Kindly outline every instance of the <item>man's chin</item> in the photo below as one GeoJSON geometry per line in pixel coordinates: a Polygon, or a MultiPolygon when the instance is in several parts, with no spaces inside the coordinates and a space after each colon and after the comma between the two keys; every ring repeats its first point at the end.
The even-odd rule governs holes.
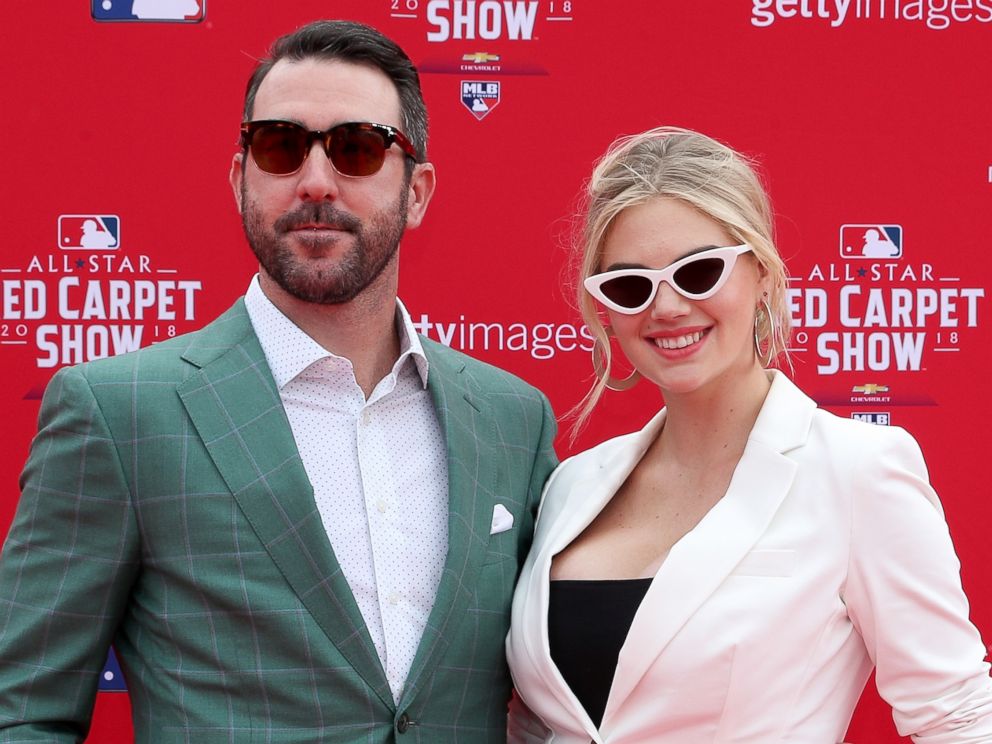
{"type": "Polygon", "coordinates": [[[311,304],[328,305],[341,305],[353,300],[360,291],[347,288],[320,286],[291,286],[282,288],[298,300],[311,304]]]}
{"type": "Polygon", "coordinates": [[[337,271],[317,271],[311,266],[304,270],[296,271],[266,271],[271,280],[283,293],[303,302],[327,305],[342,304],[351,300],[360,293],[362,287],[352,280],[347,271],[342,274],[339,266],[337,271]]]}

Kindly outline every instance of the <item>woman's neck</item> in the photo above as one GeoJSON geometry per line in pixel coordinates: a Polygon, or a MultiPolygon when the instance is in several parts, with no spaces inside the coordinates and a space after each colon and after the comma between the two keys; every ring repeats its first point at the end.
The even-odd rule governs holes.
{"type": "Polygon", "coordinates": [[[673,457],[689,467],[694,463],[702,466],[725,457],[739,459],[771,385],[769,373],[756,364],[743,374],[737,374],[732,382],[716,380],[706,387],[686,394],[666,393],[666,418],[664,427],[656,443],[666,457],[673,457]]]}

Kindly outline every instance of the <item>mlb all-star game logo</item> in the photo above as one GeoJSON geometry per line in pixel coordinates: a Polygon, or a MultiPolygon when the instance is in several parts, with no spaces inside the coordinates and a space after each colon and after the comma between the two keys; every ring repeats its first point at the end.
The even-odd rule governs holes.
{"type": "Polygon", "coordinates": [[[943,273],[929,260],[925,248],[913,248],[911,257],[906,254],[904,243],[905,231],[899,223],[842,223],[837,236],[840,260],[814,263],[808,270],[790,278],[789,301],[795,351],[812,353],[819,376],[853,372],[926,372],[928,359],[961,353],[971,330],[979,325],[979,309],[986,293],[979,280],[969,285],[969,278],[943,273]]]}
{"type": "Polygon", "coordinates": [[[499,104],[501,95],[501,81],[461,81],[461,99],[464,106],[479,120],[483,119],[499,104]]]}
{"type": "Polygon", "coordinates": [[[134,241],[122,241],[121,216],[103,213],[74,213],[58,215],[56,249],[0,261],[0,351],[34,350],[34,364],[41,369],[82,362],[136,350],[142,346],[176,336],[196,326],[196,304],[203,282],[179,278],[179,268],[158,265],[151,255],[124,250],[134,241]]]}

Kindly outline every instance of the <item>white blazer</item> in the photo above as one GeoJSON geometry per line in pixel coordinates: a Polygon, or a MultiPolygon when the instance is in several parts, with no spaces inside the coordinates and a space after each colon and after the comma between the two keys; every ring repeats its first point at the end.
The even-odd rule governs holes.
{"type": "Polygon", "coordinates": [[[831,744],[841,741],[873,665],[879,692],[892,706],[898,732],[929,744],[992,742],[992,687],[982,639],[968,619],[968,604],[960,586],[959,565],[918,445],[906,431],[839,418],[821,410],[780,372],[776,374],[725,496],[673,548],[653,579],[623,645],[600,729],[596,729],[550,659],[547,622],[551,558],[581,533],[616,492],[664,425],[664,409],[640,431],[610,440],[562,463],[548,481],[533,544],[515,593],[507,652],[517,692],[539,721],[511,705],[510,739],[562,744],[695,744],[704,742],[770,744],[831,744]],[[527,727],[547,730],[543,736],[525,736],[527,727]]]}

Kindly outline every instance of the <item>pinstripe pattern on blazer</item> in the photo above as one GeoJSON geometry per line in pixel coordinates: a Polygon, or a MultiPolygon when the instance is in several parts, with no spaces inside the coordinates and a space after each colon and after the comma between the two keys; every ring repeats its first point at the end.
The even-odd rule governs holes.
{"type": "Polygon", "coordinates": [[[430,390],[447,442],[449,465],[449,550],[438,594],[399,705],[395,703],[371,640],[324,530],[275,384],[240,299],[228,312],[200,331],[130,354],[61,370],[46,390],[35,439],[21,479],[22,496],[0,562],[0,742],[81,740],[87,731],[103,657],[112,642],[126,670],[137,742],[431,742],[503,742],[510,683],[503,654],[512,590],[529,544],[540,490],[555,462],[552,445],[556,425],[545,397],[513,376],[424,339],[430,390]],[[514,529],[490,537],[493,508],[499,502],[514,516],[514,529]]]}

